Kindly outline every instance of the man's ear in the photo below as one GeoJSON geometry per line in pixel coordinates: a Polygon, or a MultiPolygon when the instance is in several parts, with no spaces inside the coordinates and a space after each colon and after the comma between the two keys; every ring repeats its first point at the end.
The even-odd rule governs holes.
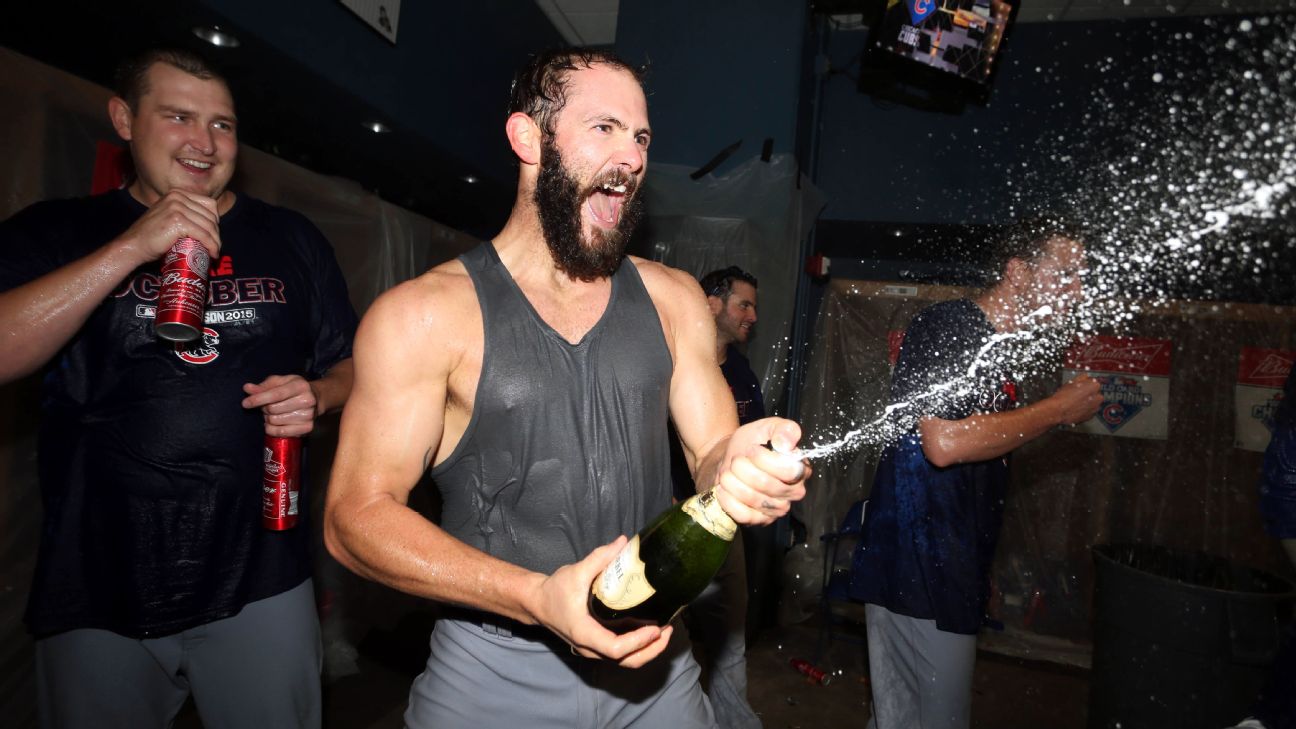
{"type": "Polygon", "coordinates": [[[128,103],[122,98],[115,96],[108,101],[108,113],[112,124],[116,132],[122,140],[130,142],[132,138],[131,125],[133,118],[133,113],[128,103]]]}
{"type": "Polygon", "coordinates": [[[724,302],[720,297],[712,295],[707,295],[707,302],[713,316],[718,315],[722,310],[724,306],[724,302]]]}
{"type": "Polygon", "coordinates": [[[509,116],[506,125],[506,133],[511,148],[522,164],[531,165],[539,164],[541,152],[541,130],[534,120],[529,115],[519,112],[515,112],[509,116]]]}
{"type": "Polygon", "coordinates": [[[1003,278],[1008,282],[1013,289],[1019,291],[1030,286],[1030,271],[1029,264],[1025,261],[1019,258],[1014,257],[1008,261],[1005,267],[1003,278]]]}

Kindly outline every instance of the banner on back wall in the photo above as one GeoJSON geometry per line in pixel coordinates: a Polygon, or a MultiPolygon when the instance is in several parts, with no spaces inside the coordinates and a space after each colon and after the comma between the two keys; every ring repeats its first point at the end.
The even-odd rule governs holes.
{"type": "Polygon", "coordinates": [[[889,330],[887,335],[888,345],[888,359],[890,368],[893,372],[898,360],[901,347],[905,338],[906,330],[901,329],[899,330],[889,330]]]}
{"type": "Polygon", "coordinates": [[[1273,417],[1282,398],[1282,387],[1296,360],[1296,351],[1244,347],[1240,354],[1237,380],[1235,386],[1235,444],[1237,448],[1254,451],[1263,451],[1269,443],[1273,417]]]}
{"type": "Polygon", "coordinates": [[[1094,434],[1147,439],[1167,439],[1168,423],[1172,341],[1163,339],[1098,336],[1076,345],[1067,353],[1062,377],[1063,383],[1084,372],[1100,382],[1103,399],[1102,406],[1095,417],[1077,426],[1080,431],[1094,434]]]}

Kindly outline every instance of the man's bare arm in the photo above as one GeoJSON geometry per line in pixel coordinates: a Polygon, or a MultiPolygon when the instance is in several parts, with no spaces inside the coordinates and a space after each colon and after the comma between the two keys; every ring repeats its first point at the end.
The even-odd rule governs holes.
{"type": "Polygon", "coordinates": [[[527,617],[514,595],[532,588],[535,577],[467,547],[407,507],[408,496],[437,451],[443,428],[450,355],[440,348],[418,313],[424,297],[435,296],[436,286],[420,281],[399,286],[376,301],[361,323],[354,347],[355,378],[350,401],[344,413],[326,506],[325,539],[330,552],[353,571],[414,595],[477,607],[521,620],[527,617]]]}
{"type": "Polygon", "coordinates": [[[364,317],[355,344],[355,383],[343,417],[325,513],[325,542],[331,554],[356,573],[414,595],[504,615],[524,623],[544,625],[587,655],[610,658],[630,667],[644,664],[663,651],[671,632],[648,627],[620,636],[606,630],[588,615],[586,601],[590,584],[615,555],[623,540],[601,547],[579,562],[545,575],[499,560],[458,540],[408,507],[408,495],[426,468],[434,462],[443,435],[448,384],[455,357],[446,343],[464,338],[464,316],[451,307],[436,309],[429,301],[445,301],[436,273],[384,293],[364,317]]]}
{"type": "Polygon", "coordinates": [[[1072,424],[1086,420],[1096,412],[1102,401],[1098,383],[1084,374],[1063,385],[1049,398],[1025,407],[997,413],[978,415],[955,421],[933,418],[921,420],[919,427],[924,455],[934,465],[941,468],[961,463],[984,461],[1003,456],[1020,446],[1044,434],[1056,426],[1072,424]]]}
{"type": "Polygon", "coordinates": [[[642,267],[658,308],[664,313],[675,359],[670,398],[671,414],[694,473],[696,487],[703,491],[720,484],[717,496],[724,510],[740,524],[766,524],[788,512],[791,502],[802,498],[809,467],[790,453],[800,439],[800,429],[794,422],[778,418],[766,418],[737,428],[736,408],[731,391],[715,361],[715,322],[697,282],[682,272],[662,267],[642,267]],[[774,446],[774,452],[764,447],[767,442],[774,446]]]}
{"type": "Polygon", "coordinates": [[[220,249],[216,203],[208,198],[174,190],[160,200],[122,235],[86,256],[19,287],[0,294],[0,383],[12,381],[37,370],[71,339],[103,300],[108,297],[135,268],[162,255],[181,235],[190,235],[203,241],[211,253],[220,249]]]}

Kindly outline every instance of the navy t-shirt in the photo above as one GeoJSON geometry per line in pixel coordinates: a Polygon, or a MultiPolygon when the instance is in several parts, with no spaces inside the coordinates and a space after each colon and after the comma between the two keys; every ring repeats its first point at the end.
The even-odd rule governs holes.
{"type": "Polygon", "coordinates": [[[938,469],[924,457],[916,420],[927,416],[957,421],[976,414],[1002,411],[1017,406],[1016,385],[994,366],[971,366],[995,332],[982,310],[972,301],[964,299],[935,304],[916,315],[907,330],[892,379],[891,404],[911,403],[907,410],[915,426],[883,452],[867,504],[860,542],[855,552],[851,583],[851,597],[913,618],[934,619],[939,630],[975,635],[983,620],[991,564],[1000,526],[1008,473],[1007,457],[938,469]],[[934,387],[957,380],[968,387],[954,388],[941,397],[922,397],[934,387]]]}
{"type": "Polygon", "coordinates": [[[1273,537],[1280,539],[1296,539],[1296,368],[1292,368],[1285,382],[1281,402],[1274,417],[1271,430],[1271,439],[1264,454],[1260,487],[1260,510],[1267,532],[1273,537]]]}
{"type": "Polygon", "coordinates": [[[743,425],[765,417],[765,412],[760,384],[747,359],[732,345],[727,345],[726,358],[720,367],[734,397],[738,412],[739,424],[743,425]]]}
{"type": "MultiPolygon", "coordinates": [[[[727,348],[725,361],[719,366],[734,397],[740,426],[766,416],[760,384],[747,359],[731,344],[727,348]]],[[[696,493],[695,483],[690,472],[680,439],[672,423],[669,428],[669,440],[671,448],[671,471],[674,499],[683,501],[696,493]]]]}
{"type": "MultiPolygon", "coordinates": [[[[220,221],[223,248],[211,265],[210,293],[203,339],[186,346],[162,342],[152,331],[160,264],[156,261],[136,269],[103,301],[45,371],[38,465],[44,510],[41,548],[25,620],[37,637],[77,628],[104,628],[132,637],[164,635],[235,614],[247,603],[281,593],[309,577],[310,518],[304,509],[294,530],[273,533],[260,526],[263,414],[242,408],[242,385],[277,374],[300,374],[312,380],[349,355],[357,320],[330,245],[302,215],[241,195],[220,221]]],[[[89,198],[38,203],[0,224],[0,290],[9,290],[90,253],[128,228],[147,209],[124,190],[89,198]]]]}

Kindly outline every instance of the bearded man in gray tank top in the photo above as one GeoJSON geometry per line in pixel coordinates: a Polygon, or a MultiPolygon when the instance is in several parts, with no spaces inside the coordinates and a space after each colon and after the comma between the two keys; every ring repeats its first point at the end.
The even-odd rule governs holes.
{"type": "Polygon", "coordinates": [[[558,727],[714,727],[713,713],[698,685],[698,669],[680,625],[642,627],[621,635],[605,630],[586,610],[590,585],[635,531],[671,503],[666,420],[674,418],[699,489],[716,485],[720,504],[739,524],[770,524],[804,495],[808,466],[794,454],[801,430],[791,421],[771,417],[738,428],[735,405],[714,356],[714,321],[700,287],[688,274],[623,254],[639,210],[651,136],[645,97],[637,71],[607,52],[566,49],[535,57],[515,78],[505,132],[520,172],[512,216],[494,240],[382,295],[363,319],[355,344],[356,384],[343,418],[325,518],[326,543],[332,555],[365,577],[450,606],[433,631],[428,666],[412,685],[405,723],[414,729],[495,726],[558,727]],[[428,467],[443,497],[442,522],[434,525],[406,506],[408,494],[428,467]]]}

